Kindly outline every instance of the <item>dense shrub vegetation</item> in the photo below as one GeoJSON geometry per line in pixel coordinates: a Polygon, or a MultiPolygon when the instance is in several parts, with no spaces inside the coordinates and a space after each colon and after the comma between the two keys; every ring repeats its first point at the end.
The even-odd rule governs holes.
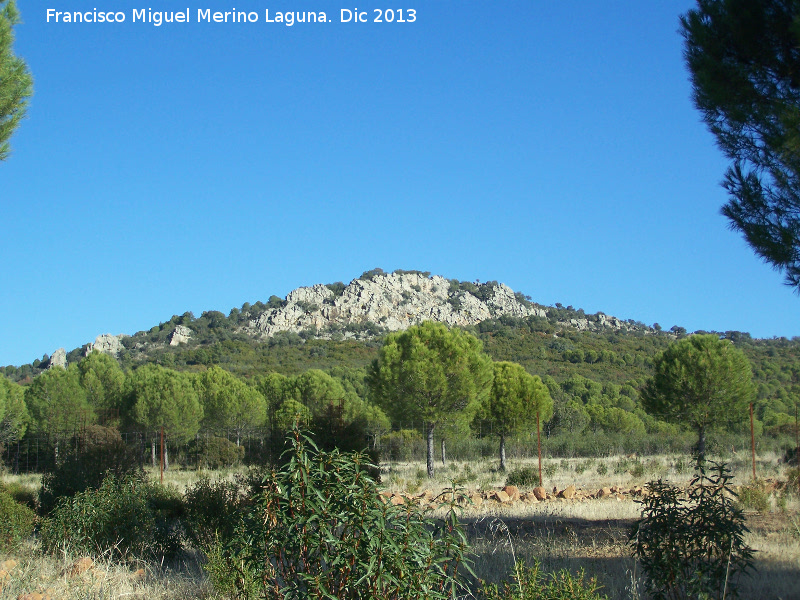
{"type": "Polygon", "coordinates": [[[600,586],[594,578],[587,579],[583,571],[576,576],[565,570],[550,574],[542,572],[540,562],[535,562],[533,566],[527,567],[519,561],[515,566],[512,576],[513,581],[504,583],[500,588],[495,584],[482,586],[482,596],[488,600],[603,600],[607,598],[599,592],[600,586]]]}
{"type": "Polygon", "coordinates": [[[98,489],[87,489],[70,497],[62,497],[49,517],[44,520],[41,531],[42,548],[47,552],[68,551],[74,553],[96,556],[105,555],[119,560],[142,559],[158,561],[173,557],[181,548],[179,518],[182,512],[181,498],[176,492],[134,477],[117,478],[108,474],[98,489]]]}
{"type": "Polygon", "coordinates": [[[0,551],[5,551],[29,537],[33,531],[36,518],[36,513],[27,506],[16,501],[7,490],[0,486],[0,551]]]}
{"type": "MultiPolygon", "coordinates": [[[[444,521],[434,522],[412,505],[399,507],[382,500],[375,482],[369,475],[368,462],[364,455],[319,451],[311,440],[297,433],[281,467],[267,476],[259,493],[239,511],[240,522],[231,536],[222,536],[210,551],[208,571],[219,590],[240,598],[318,598],[401,599],[454,597],[463,585],[461,572],[468,570],[466,538],[456,518],[454,500],[444,521]]],[[[229,492],[204,485],[202,495],[207,498],[224,496],[229,492]]]]}
{"type": "Polygon", "coordinates": [[[753,552],[745,542],[744,537],[747,532],[742,511],[735,503],[736,495],[730,487],[730,473],[724,464],[711,463],[710,468],[699,460],[696,469],[697,473],[686,492],[661,480],[648,484],[649,494],[642,502],[642,518],[632,528],[630,539],[634,554],[641,564],[646,576],[645,589],[654,599],[715,598],[736,597],[738,579],[752,569],[753,552]]]}

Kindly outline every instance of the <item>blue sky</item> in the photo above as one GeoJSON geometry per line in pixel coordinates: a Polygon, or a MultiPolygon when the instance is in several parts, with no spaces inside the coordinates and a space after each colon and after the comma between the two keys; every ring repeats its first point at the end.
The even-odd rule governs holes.
{"type": "Polygon", "coordinates": [[[25,23],[17,27],[16,52],[27,60],[36,82],[28,117],[12,139],[12,156],[0,166],[0,195],[4,225],[0,243],[0,365],[27,363],[60,347],[73,349],[104,333],[134,333],[187,311],[222,310],[286,293],[299,286],[353,279],[369,268],[424,270],[461,280],[499,280],[545,305],[559,303],[669,327],[748,331],[759,337],[799,335],[797,296],[782,283],[782,276],[757,259],[718,211],[727,198],[719,183],[727,165],[691,102],[677,19],[693,2],[581,1],[559,3],[444,1],[390,5],[384,2],[222,2],[98,0],[17,1],[25,23]],[[416,9],[415,23],[340,23],[340,10],[359,8],[372,20],[376,7],[416,9]],[[112,10],[125,12],[125,23],[46,23],[47,7],[62,11],[112,10]],[[265,11],[325,11],[330,23],[284,25],[265,22],[265,11]],[[191,23],[131,23],[133,9],[190,10],[191,23]],[[196,23],[198,9],[257,11],[257,23],[196,23]]]}

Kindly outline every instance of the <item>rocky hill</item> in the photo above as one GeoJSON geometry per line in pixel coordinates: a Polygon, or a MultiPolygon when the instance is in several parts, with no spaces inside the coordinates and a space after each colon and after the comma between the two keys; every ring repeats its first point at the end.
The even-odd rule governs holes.
{"type": "MultiPolygon", "coordinates": [[[[450,326],[470,326],[489,319],[497,319],[505,316],[518,318],[533,317],[547,318],[547,308],[533,303],[504,284],[495,282],[481,283],[460,282],[421,272],[399,272],[394,273],[370,272],[344,286],[340,284],[318,285],[299,288],[288,294],[282,306],[271,308],[252,319],[241,329],[254,336],[272,336],[279,332],[312,332],[317,337],[328,338],[337,333],[353,338],[378,331],[392,331],[403,330],[427,320],[442,322],[450,326]]],[[[623,328],[628,325],[617,319],[601,315],[602,319],[591,321],[593,327],[623,328]]],[[[590,328],[589,319],[574,319],[572,325],[579,329],[590,328]]]]}
{"type": "Polygon", "coordinates": [[[570,307],[549,307],[533,303],[530,298],[498,282],[466,282],[418,271],[397,271],[389,273],[376,269],[363,274],[346,285],[341,282],[296,288],[283,299],[272,296],[268,303],[246,304],[227,315],[214,311],[205,312],[198,320],[189,313],[132,336],[103,334],[90,343],[67,354],[60,348],[53,353],[49,363],[62,366],[96,350],[117,356],[127,350],[145,354],[154,348],[201,343],[201,329],[205,327],[256,340],[266,340],[280,334],[301,334],[304,338],[341,339],[368,339],[393,331],[402,330],[427,320],[442,322],[450,326],[468,327],[488,320],[505,318],[520,319],[531,318],[546,319],[561,326],[580,331],[650,329],[642,324],[618,319],[603,314],[587,315],[570,307]]]}

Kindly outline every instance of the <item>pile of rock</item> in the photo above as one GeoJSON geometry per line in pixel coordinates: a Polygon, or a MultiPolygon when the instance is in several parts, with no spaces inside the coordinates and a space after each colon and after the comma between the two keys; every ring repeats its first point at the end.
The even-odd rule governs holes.
{"type": "MultiPolygon", "coordinates": [[[[622,488],[618,486],[604,487],[596,491],[579,489],[573,485],[569,485],[560,490],[556,487],[549,491],[542,487],[536,487],[526,492],[521,491],[517,486],[508,485],[499,489],[484,491],[466,491],[462,497],[458,499],[460,504],[465,505],[471,503],[475,508],[490,503],[505,505],[517,503],[534,504],[541,502],[556,501],[585,501],[601,499],[614,499],[618,501],[647,496],[647,490],[641,487],[622,488]]],[[[397,505],[413,504],[428,508],[435,508],[440,505],[451,501],[451,494],[447,492],[437,495],[430,490],[426,490],[417,494],[386,491],[380,493],[382,501],[397,505]]]]}

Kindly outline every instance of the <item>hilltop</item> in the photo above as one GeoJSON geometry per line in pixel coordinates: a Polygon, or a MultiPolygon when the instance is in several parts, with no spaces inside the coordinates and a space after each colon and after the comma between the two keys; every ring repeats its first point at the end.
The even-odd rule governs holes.
{"type": "Polygon", "coordinates": [[[493,320],[530,319],[548,321],[560,327],[578,331],[656,331],[642,323],[626,321],[600,313],[588,315],[571,307],[548,307],[536,303],[526,296],[497,281],[481,282],[460,281],[420,271],[395,271],[389,274],[375,268],[346,284],[339,282],[297,288],[282,298],[272,295],[266,303],[245,304],[226,315],[217,311],[206,311],[198,319],[191,313],[173,317],[167,322],[132,335],[100,334],[93,342],[72,350],[57,349],[47,359],[31,366],[45,368],[51,364],[65,366],[96,350],[118,357],[132,353],[141,359],[160,348],[202,344],[218,339],[243,338],[266,342],[279,335],[299,335],[302,339],[349,340],[366,341],[429,320],[441,322],[450,326],[469,327],[493,320]]]}

